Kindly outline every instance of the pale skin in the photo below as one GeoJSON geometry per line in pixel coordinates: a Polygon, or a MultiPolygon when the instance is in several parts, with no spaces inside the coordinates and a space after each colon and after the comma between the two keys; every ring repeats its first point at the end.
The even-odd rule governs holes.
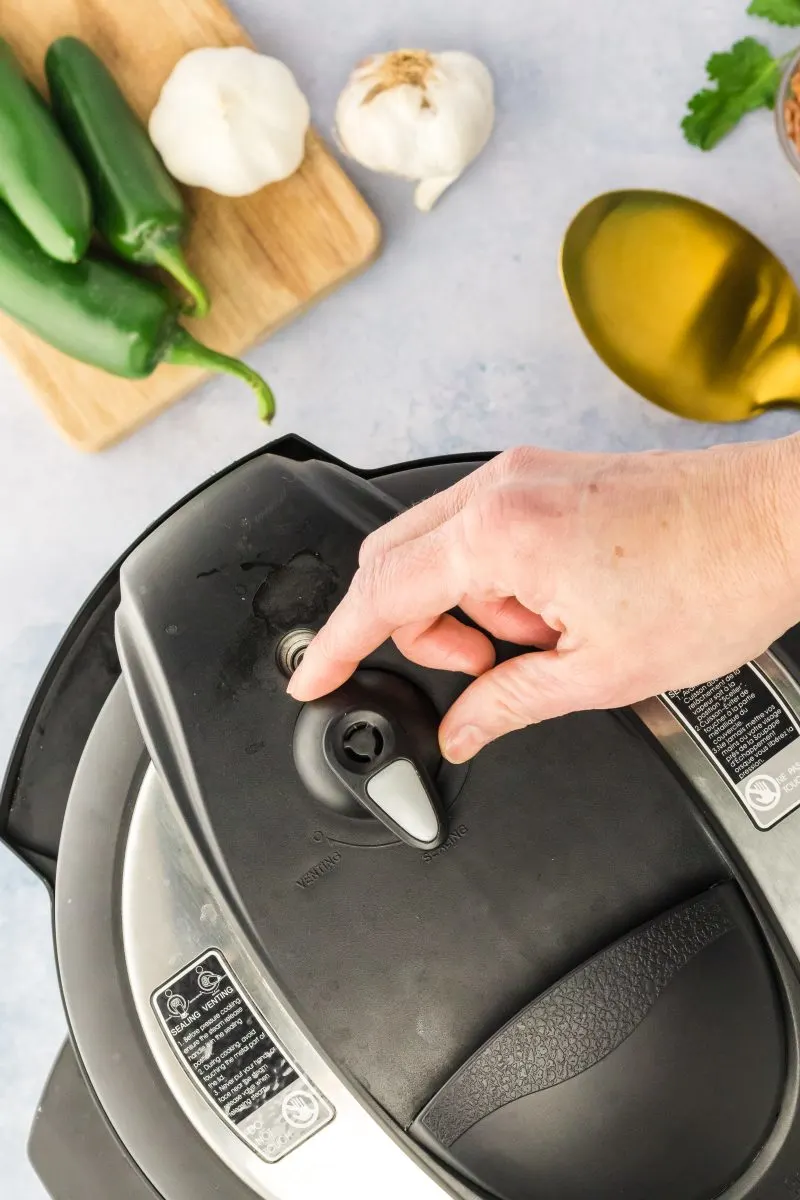
{"type": "Polygon", "coordinates": [[[625,706],[665,690],[689,686],[714,678],[759,655],[800,618],[800,440],[795,438],[681,453],[573,454],[526,447],[508,451],[451,488],[401,515],[364,541],[358,571],[345,598],[316,637],[288,688],[296,700],[312,700],[342,685],[364,658],[390,637],[410,660],[432,668],[462,672],[475,677],[441,722],[440,741],[446,758],[461,763],[502,734],[573,711],[625,706]],[[492,644],[482,632],[461,623],[449,611],[458,607],[494,637],[536,649],[496,666],[492,644]]]}

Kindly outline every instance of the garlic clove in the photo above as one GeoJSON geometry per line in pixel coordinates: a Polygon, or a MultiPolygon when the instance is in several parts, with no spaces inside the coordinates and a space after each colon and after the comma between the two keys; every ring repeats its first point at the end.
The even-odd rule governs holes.
{"type": "Polygon", "coordinates": [[[493,82],[488,69],[475,56],[455,50],[436,54],[420,50],[404,50],[374,56],[357,65],[341,94],[336,109],[336,137],[345,153],[370,169],[418,181],[415,201],[420,210],[427,211],[486,145],[494,124],[493,82]]]}
{"type": "Polygon", "coordinates": [[[293,174],[303,162],[311,111],[289,68],[281,62],[244,47],[209,47],[189,52],[178,63],[164,85],[149,122],[149,134],[171,174],[181,182],[229,196],[244,196],[293,174]]]}
{"type": "Polygon", "coordinates": [[[415,206],[422,212],[429,212],[446,189],[454,183],[460,176],[461,172],[452,175],[425,179],[418,183],[414,195],[415,206]]]}

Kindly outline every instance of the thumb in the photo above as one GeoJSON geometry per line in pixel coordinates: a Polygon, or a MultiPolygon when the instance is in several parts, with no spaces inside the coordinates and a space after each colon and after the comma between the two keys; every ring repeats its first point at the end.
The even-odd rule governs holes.
{"type": "Polygon", "coordinates": [[[453,763],[465,762],[491,741],[511,731],[577,710],[597,706],[591,688],[575,669],[575,655],[553,650],[526,654],[507,661],[483,674],[465,690],[446,715],[441,725],[440,740],[444,756],[453,763]]]}

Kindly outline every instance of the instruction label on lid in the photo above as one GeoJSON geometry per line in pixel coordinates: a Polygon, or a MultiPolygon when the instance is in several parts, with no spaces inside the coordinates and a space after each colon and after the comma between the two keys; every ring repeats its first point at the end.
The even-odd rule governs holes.
{"type": "Polygon", "coordinates": [[[277,1162],[334,1118],[333,1108],[287,1057],[245,996],[220,951],[210,950],[153,994],[152,1003],[170,1043],[187,1070],[223,1118],[266,1162],[277,1162]]]}
{"type": "Polygon", "coordinates": [[[769,829],[800,805],[800,725],[795,715],[762,669],[752,663],[704,685],[664,693],[660,699],[670,709],[728,782],[755,824],[762,830],[769,829]]]}

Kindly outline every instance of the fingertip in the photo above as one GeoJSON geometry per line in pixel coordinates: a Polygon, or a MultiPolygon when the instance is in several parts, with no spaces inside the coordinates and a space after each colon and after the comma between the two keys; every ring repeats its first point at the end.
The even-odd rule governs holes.
{"type": "Polygon", "coordinates": [[[294,699],[301,702],[308,702],[318,698],[337,686],[337,681],[331,682],[332,674],[329,669],[326,673],[315,668],[311,655],[307,652],[304,658],[290,678],[287,685],[287,693],[294,699]]]}
{"type": "Polygon", "coordinates": [[[496,651],[491,642],[481,633],[479,638],[470,638],[470,646],[469,653],[465,657],[464,673],[471,675],[476,678],[491,670],[496,665],[496,651]]]}
{"type": "Polygon", "coordinates": [[[465,675],[472,679],[476,679],[491,669],[495,663],[495,656],[493,648],[486,649],[482,646],[477,644],[461,650],[454,651],[442,650],[432,650],[413,659],[420,665],[439,670],[465,675]]]}
{"type": "Polygon", "coordinates": [[[493,667],[495,662],[495,652],[492,644],[483,632],[465,625],[448,613],[429,624],[406,626],[394,632],[393,640],[403,655],[420,666],[478,677],[493,667]]]}
{"type": "Polygon", "coordinates": [[[485,733],[476,726],[462,726],[462,727],[443,732],[441,736],[441,749],[444,757],[451,763],[455,765],[461,765],[472,759],[487,743],[488,739],[485,733]]]}
{"type": "Polygon", "coordinates": [[[298,670],[289,680],[286,689],[287,694],[293,699],[299,702],[307,702],[315,698],[313,691],[302,679],[297,679],[298,670]]]}
{"type": "Polygon", "coordinates": [[[288,681],[286,691],[294,699],[301,702],[309,702],[320,698],[334,691],[348,680],[358,668],[358,662],[330,658],[312,642],[302,660],[288,681]]]}

